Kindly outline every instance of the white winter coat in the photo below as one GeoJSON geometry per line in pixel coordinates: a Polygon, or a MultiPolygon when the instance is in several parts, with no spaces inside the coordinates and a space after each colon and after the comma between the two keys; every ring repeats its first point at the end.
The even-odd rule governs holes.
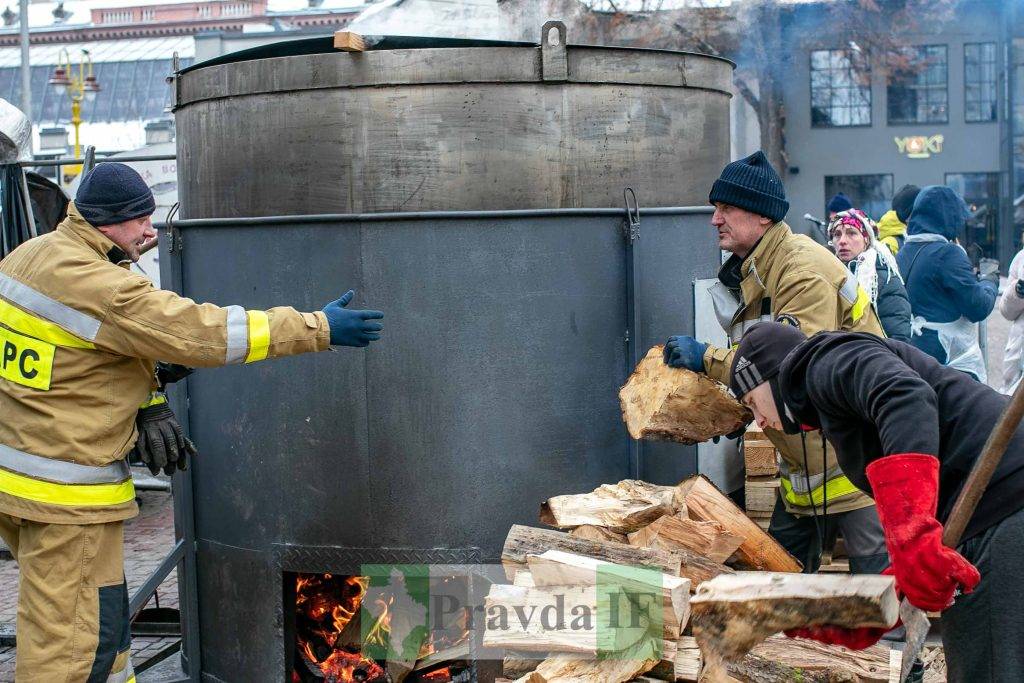
{"type": "Polygon", "coordinates": [[[1024,249],[1013,258],[1008,271],[1008,281],[998,303],[998,308],[1002,316],[1012,323],[1008,332],[1003,365],[1002,393],[1011,394],[1022,375],[1022,364],[1024,364],[1024,300],[1017,295],[1015,286],[1018,279],[1024,279],[1024,249]]]}

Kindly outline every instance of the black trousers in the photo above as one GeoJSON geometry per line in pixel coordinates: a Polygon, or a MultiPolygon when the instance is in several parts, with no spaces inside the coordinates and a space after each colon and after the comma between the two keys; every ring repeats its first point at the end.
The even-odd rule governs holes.
{"type": "Polygon", "coordinates": [[[842,532],[850,564],[850,572],[856,574],[877,574],[887,567],[889,562],[884,536],[876,508],[872,506],[844,513],[814,516],[796,516],[786,510],[779,496],[770,522],[769,533],[789,552],[804,564],[804,573],[815,573],[820,569],[822,549],[819,528],[823,538],[828,538],[837,528],[842,532]]]}
{"type": "Polygon", "coordinates": [[[1024,681],[1024,510],[1019,510],[993,527],[960,545],[957,550],[978,568],[982,580],[971,594],[957,597],[953,605],[943,612],[941,621],[943,645],[947,662],[947,680],[951,683],[1019,683],[1024,681]]]}

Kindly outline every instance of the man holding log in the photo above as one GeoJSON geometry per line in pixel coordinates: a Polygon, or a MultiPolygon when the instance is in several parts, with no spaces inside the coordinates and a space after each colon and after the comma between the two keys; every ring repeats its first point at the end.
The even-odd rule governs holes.
{"type": "MultiPolygon", "coordinates": [[[[737,349],[730,374],[730,390],[753,411],[758,424],[793,434],[812,429],[820,430],[835,448],[842,470],[858,487],[874,496],[892,563],[889,572],[912,605],[924,610],[943,611],[942,630],[949,680],[1024,681],[1024,564],[1024,428],[1017,428],[955,551],[942,545],[942,529],[954,501],[1009,399],[907,344],[860,333],[821,332],[808,339],[791,327],[773,322],[752,326],[737,349]]],[[[880,630],[847,630],[829,626],[808,628],[792,634],[855,647],[865,647],[878,640],[880,630]]]]}
{"type": "MultiPolygon", "coordinates": [[[[795,235],[783,220],[789,207],[781,179],[761,151],[727,165],[711,189],[709,201],[716,207],[711,223],[717,229],[720,247],[732,254],[719,271],[718,281],[711,291],[717,316],[729,336],[729,347],[719,348],[686,336],[670,337],[665,348],[665,363],[703,373],[722,383],[727,383],[735,348],[751,325],[764,320],[782,320],[807,336],[821,330],[849,330],[884,335],[869,298],[853,276],[831,252],[804,235],[795,235]]],[[[768,428],[765,433],[782,455],[781,495],[771,518],[769,533],[802,562],[807,573],[818,571],[824,538],[835,525],[842,529],[852,573],[878,573],[888,564],[883,535],[872,501],[845,477],[819,434],[810,434],[805,440],[768,428]]]]}

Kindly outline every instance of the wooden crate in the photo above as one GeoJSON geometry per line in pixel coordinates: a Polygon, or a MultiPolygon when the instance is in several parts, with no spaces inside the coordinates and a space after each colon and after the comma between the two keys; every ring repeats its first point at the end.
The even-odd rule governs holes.
{"type": "Polygon", "coordinates": [[[745,493],[746,509],[748,514],[752,512],[770,513],[774,510],[780,484],[778,477],[747,477],[745,483],[745,493]]]}
{"type": "Polygon", "coordinates": [[[747,477],[755,477],[774,476],[778,475],[779,471],[776,449],[769,440],[751,440],[748,435],[744,441],[744,458],[747,477]]]}

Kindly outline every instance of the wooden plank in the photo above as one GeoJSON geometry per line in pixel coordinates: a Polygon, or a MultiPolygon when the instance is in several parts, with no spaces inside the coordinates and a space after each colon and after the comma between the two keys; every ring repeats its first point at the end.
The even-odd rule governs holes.
{"type": "Polygon", "coordinates": [[[649,567],[670,574],[682,576],[691,580],[691,588],[702,582],[719,575],[733,573],[732,569],[692,552],[681,550],[671,551],[636,547],[615,542],[606,542],[575,538],[564,532],[520,525],[513,525],[505,541],[501,558],[508,580],[513,580],[517,571],[527,569],[526,559],[528,555],[539,555],[549,550],[559,550],[624,565],[649,567]]]}
{"type": "MultiPolygon", "coordinates": [[[[674,640],[679,637],[689,618],[689,600],[691,583],[689,579],[651,570],[614,564],[588,557],[555,550],[551,550],[539,555],[528,556],[528,563],[533,581],[538,588],[562,586],[597,586],[604,589],[620,588],[628,593],[634,602],[646,595],[660,602],[662,610],[660,617],[663,638],[674,640]]],[[[647,605],[639,604],[639,609],[648,610],[647,605]]]]}
{"type": "Polygon", "coordinates": [[[483,638],[483,647],[506,648],[532,652],[560,652],[595,658],[601,653],[625,650],[646,637],[650,624],[642,618],[623,625],[617,615],[630,613],[631,604],[624,592],[617,590],[602,590],[595,586],[557,586],[542,588],[531,588],[494,583],[485,599],[485,612],[487,616],[483,638]]]}
{"type": "Polygon", "coordinates": [[[614,484],[603,484],[590,493],[554,496],[541,505],[540,521],[551,526],[562,528],[572,528],[584,525],[600,526],[617,533],[628,533],[636,530],[667,514],[672,514],[677,511],[674,487],[653,485],[639,480],[624,480],[614,484]]]}
{"type": "Polygon", "coordinates": [[[715,521],[721,524],[730,532],[745,539],[734,555],[745,568],[779,572],[799,572],[802,565],[777,542],[748,517],[726,496],[722,493],[702,474],[683,481],[678,487],[680,496],[684,501],[689,517],[698,521],[715,521]]]}
{"type": "Polygon", "coordinates": [[[692,629],[707,662],[720,667],[721,661],[738,661],[756,645],[770,636],[791,628],[828,624],[852,628],[866,627],[889,628],[897,621],[899,605],[892,578],[887,576],[865,575],[814,575],[768,572],[739,572],[733,575],[720,576],[701,585],[691,600],[692,629]]]}
{"type": "Polygon", "coordinates": [[[883,644],[877,644],[863,650],[855,651],[839,646],[827,645],[816,641],[799,638],[790,638],[778,633],[752,648],[751,654],[782,663],[792,667],[808,670],[820,670],[831,668],[845,670],[856,676],[862,683],[887,683],[893,675],[898,676],[902,659],[902,653],[883,644]],[[896,653],[895,666],[892,652],[896,653]]]}
{"type": "Polygon", "coordinates": [[[347,31],[336,31],[334,34],[334,48],[340,50],[351,52],[363,52],[366,48],[366,44],[364,38],[358,33],[347,31]]]}
{"type": "Polygon", "coordinates": [[[654,547],[669,550],[683,549],[698,553],[716,562],[725,562],[739,547],[743,542],[743,538],[731,532],[718,522],[691,520],[685,513],[665,516],[645,527],[628,535],[629,544],[641,547],[654,547]]]}
{"type": "Polygon", "coordinates": [[[775,509],[780,483],[779,479],[775,477],[763,477],[759,478],[747,477],[745,481],[745,500],[747,512],[757,511],[770,514],[775,509]]]}
{"type": "Polygon", "coordinates": [[[628,541],[627,536],[622,533],[612,531],[605,527],[587,524],[576,527],[569,532],[572,537],[597,541],[627,543],[628,541]]]}
{"type": "Polygon", "coordinates": [[[776,449],[773,443],[767,440],[752,440],[748,435],[744,440],[744,456],[746,473],[747,477],[766,476],[777,476],[779,472],[776,449]]]}
{"type": "Polygon", "coordinates": [[[661,345],[650,350],[640,362],[619,393],[622,414],[630,435],[635,439],[666,440],[689,444],[698,443],[733,432],[750,422],[753,415],[729,394],[726,388],[703,374],[667,366],[663,361],[661,345]]]}

